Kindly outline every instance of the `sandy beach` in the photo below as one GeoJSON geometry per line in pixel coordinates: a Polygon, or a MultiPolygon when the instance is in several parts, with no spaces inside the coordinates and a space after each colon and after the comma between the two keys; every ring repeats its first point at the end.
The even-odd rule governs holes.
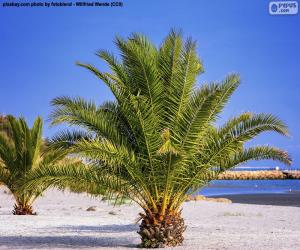
{"type": "MultiPolygon", "coordinates": [[[[11,216],[13,201],[11,195],[5,193],[3,186],[0,190],[0,249],[134,249],[140,241],[139,236],[136,232],[139,226],[135,222],[140,209],[134,204],[130,204],[114,207],[100,200],[91,198],[83,194],[74,194],[52,190],[45,193],[44,197],[37,200],[34,207],[38,214],[37,216],[11,216]],[[86,211],[90,206],[95,206],[96,211],[86,211]]],[[[230,204],[202,201],[192,201],[184,203],[183,214],[187,227],[185,234],[185,242],[183,246],[175,249],[300,249],[300,222],[300,207],[290,207],[263,205],[230,204]]]]}

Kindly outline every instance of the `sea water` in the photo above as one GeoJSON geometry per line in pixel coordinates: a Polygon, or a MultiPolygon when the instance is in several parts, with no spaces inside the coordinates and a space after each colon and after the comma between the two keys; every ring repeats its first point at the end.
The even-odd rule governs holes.
{"type": "MultiPolygon", "coordinates": [[[[199,194],[206,196],[226,195],[243,194],[263,194],[286,193],[300,193],[300,180],[286,179],[284,180],[218,180],[212,181],[205,187],[198,191],[198,195],[199,194]]],[[[300,168],[290,168],[268,167],[248,167],[243,166],[232,169],[232,171],[246,171],[273,170],[277,169],[282,171],[291,170],[300,170],[300,168]]]]}
{"type": "Polygon", "coordinates": [[[201,189],[198,193],[205,196],[226,195],[237,194],[252,194],[275,193],[291,193],[300,192],[300,180],[216,180],[211,182],[205,187],[201,189]]]}

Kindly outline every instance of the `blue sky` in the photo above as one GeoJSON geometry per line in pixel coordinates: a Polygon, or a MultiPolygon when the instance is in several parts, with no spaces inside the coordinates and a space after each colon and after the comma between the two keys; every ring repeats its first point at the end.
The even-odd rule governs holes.
{"type": "MultiPolygon", "coordinates": [[[[191,36],[198,41],[198,51],[205,68],[205,73],[199,77],[199,83],[205,81],[220,80],[232,71],[241,74],[242,84],[230,101],[221,117],[220,122],[227,118],[245,111],[273,113],[283,119],[290,127],[291,138],[284,138],[272,133],[266,134],[254,140],[251,144],[269,144],[281,147],[289,151],[293,158],[295,166],[300,166],[300,111],[299,85],[300,81],[300,16],[272,16],[268,14],[268,1],[240,1],[236,0],[220,1],[156,1],[124,0],[124,8],[62,8],[0,8],[0,80],[0,113],[24,116],[31,123],[38,114],[46,120],[51,110],[49,103],[52,98],[62,95],[79,96],[94,100],[99,103],[112,98],[107,88],[85,70],[74,65],[76,61],[92,63],[102,69],[106,69],[93,53],[101,48],[115,51],[112,40],[116,34],[127,36],[132,32],[141,32],[147,35],[158,45],[172,27],[182,29],[185,35],[191,36]]],[[[52,136],[57,130],[45,122],[44,136],[52,136]]],[[[252,162],[247,165],[281,165],[273,162],[252,162]]]]}

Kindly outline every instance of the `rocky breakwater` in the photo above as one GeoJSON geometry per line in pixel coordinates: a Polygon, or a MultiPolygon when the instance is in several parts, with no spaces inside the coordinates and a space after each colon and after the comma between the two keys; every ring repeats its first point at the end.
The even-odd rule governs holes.
{"type": "MultiPolygon", "coordinates": [[[[290,179],[291,175],[292,174],[288,174],[285,172],[277,170],[269,170],[267,171],[227,171],[219,175],[218,178],[220,180],[267,180],[286,179],[290,179]]],[[[299,170],[298,178],[300,178],[300,172],[299,170]]],[[[296,177],[295,173],[293,176],[296,177]]]]}
{"type": "Polygon", "coordinates": [[[194,195],[189,195],[187,196],[185,201],[187,202],[194,201],[208,201],[217,202],[228,203],[232,203],[232,201],[226,198],[212,198],[206,197],[202,195],[198,195],[192,196],[194,195]]]}

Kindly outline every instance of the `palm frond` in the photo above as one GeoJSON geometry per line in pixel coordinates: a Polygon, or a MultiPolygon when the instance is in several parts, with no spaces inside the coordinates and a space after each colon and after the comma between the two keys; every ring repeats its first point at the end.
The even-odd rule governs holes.
{"type": "Polygon", "coordinates": [[[231,168],[248,161],[251,160],[273,160],[281,162],[287,165],[291,165],[291,158],[287,152],[282,150],[275,147],[267,146],[258,146],[254,147],[251,147],[236,153],[230,156],[231,157],[223,158],[219,163],[220,168],[223,172],[227,169],[231,168]]]}

